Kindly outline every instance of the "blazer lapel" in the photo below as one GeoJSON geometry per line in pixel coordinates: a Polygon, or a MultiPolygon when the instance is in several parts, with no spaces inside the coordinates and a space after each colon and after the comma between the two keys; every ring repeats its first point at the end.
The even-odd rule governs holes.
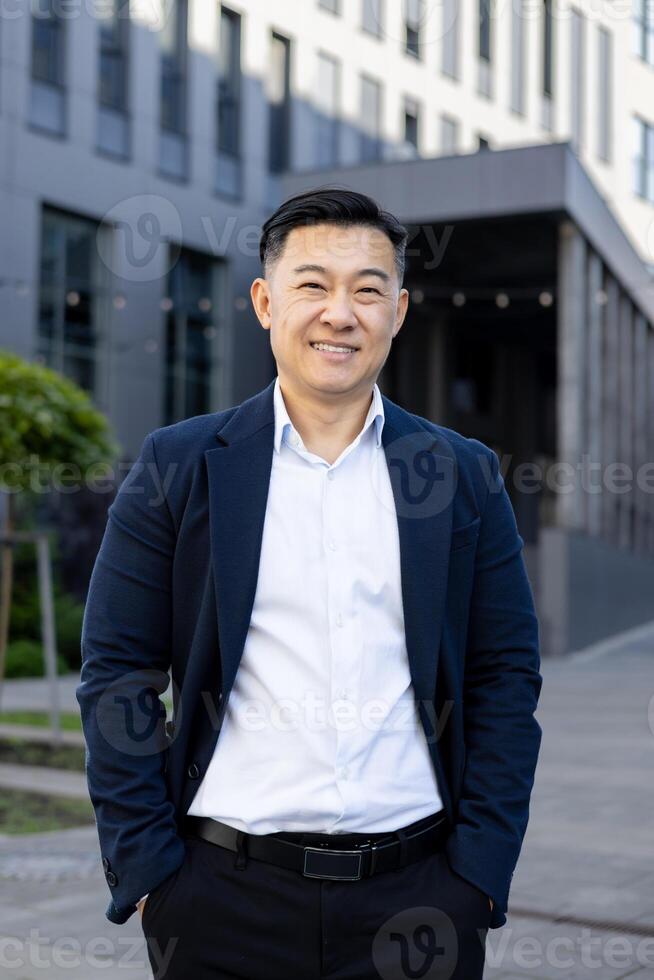
{"type": "MultiPolygon", "coordinates": [[[[382,438],[396,507],[400,547],[402,592],[408,660],[417,701],[429,704],[433,701],[447,582],[454,483],[456,471],[454,454],[444,439],[423,429],[407,412],[383,396],[385,416],[382,438]]],[[[210,536],[222,672],[223,706],[227,704],[245,644],[257,586],[261,546],[272,463],[274,428],[273,381],[262,391],[241,404],[216,434],[222,445],[205,452],[209,492],[210,536]]]]}

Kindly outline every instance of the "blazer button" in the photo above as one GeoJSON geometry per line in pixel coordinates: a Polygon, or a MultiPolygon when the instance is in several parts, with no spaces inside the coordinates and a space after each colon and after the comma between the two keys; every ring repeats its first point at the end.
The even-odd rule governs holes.
{"type": "Polygon", "coordinates": [[[110,864],[109,860],[105,857],[103,857],[102,861],[102,865],[105,872],[109,871],[110,867],[110,864]]]}
{"type": "Polygon", "coordinates": [[[218,696],[218,702],[219,704],[222,703],[223,699],[223,694],[221,691],[218,696]]]}
{"type": "Polygon", "coordinates": [[[194,763],[192,763],[187,770],[189,778],[194,779],[198,778],[199,774],[199,770],[198,766],[194,763]]]}
{"type": "Polygon", "coordinates": [[[105,876],[108,884],[111,886],[115,886],[117,883],[117,877],[114,872],[108,871],[105,876]]]}

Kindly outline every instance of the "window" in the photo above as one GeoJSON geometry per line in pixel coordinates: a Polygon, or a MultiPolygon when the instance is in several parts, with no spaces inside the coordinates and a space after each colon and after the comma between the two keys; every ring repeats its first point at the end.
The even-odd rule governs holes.
{"type": "Polygon", "coordinates": [[[459,140],[459,124],[457,120],[443,113],[440,122],[441,144],[441,151],[443,155],[454,154],[457,152],[459,140]]]}
{"type": "Polygon", "coordinates": [[[525,66],[524,62],[525,42],[524,20],[525,16],[522,0],[516,0],[511,7],[511,89],[510,108],[515,112],[523,115],[525,106],[525,66]]]}
{"type": "Polygon", "coordinates": [[[598,27],[598,61],[597,65],[598,77],[598,89],[599,97],[597,103],[598,118],[597,123],[597,154],[600,159],[609,163],[611,159],[612,127],[613,61],[612,33],[602,27],[598,27]]]}
{"type": "Polygon", "coordinates": [[[581,150],[584,140],[585,56],[584,16],[577,10],[572,9],[571,14],[571,69],[570,73],[571,83],[570,91],[571,99],[570,111],[571,117],[571,132],[573,145],[577,154],[581,150]]]}
{"type": "Polygon", "coordinates": [[[441,49],[442,59],[441,69],[443,74],[455,79],[459,78],[459,27],[460,23],[459,16],[459,0],[443,0],[442,17],[443,16],[441,49]]]}
{"type": "Polygon", "coordinates": [[[654,126],[635,116],[633,122],[634,146],[633,160],[634,172],[634,192],[640,197],[654,204],[654,126]]]}
{"type": "Polygon", "coordinates": [[[492,80],[491,65],[492,43],[491,32],[492,0],[479,0],[478,15],[478,93],[489,98],[492,96],[492,80]]]}
{"type": "Polygon", "coordinates": [[[220,32],[218,46],[219,58],[216,91],[216,133],[217,131],[215,188],[218,192],[234,197],[239,197],[241,190],[240,182],[241,172],[240,160],[241,152],[241,16],[221,5],[220,16],[220,32]]]}
{"type": "Polygon", "coordinates": [[[271,62],[268,77],[269,128],[268,139],[268,153],[269,169],[271,173],[278,173],[288,169],[290,162],[290,55],[291,43],[288,38],[273,32],[271,40],[271,62]]]}
{"type": "Polygon", "coordinates": [[[106,268],[100,260],[96,239],[97,223],[84,218],[45,208],[41,217],[40,277],[39,285],[38,354],[46,364],[72,380],[94,397],[97,393],[98,384],[97,341],[103,330],[108,298],[106,268]]]}
{"type": "Polygon", "coordinates": [[[483,136],[480,133],[478,136],[478,149],[481,151],[490,150],[490,143],[488,138],[483,136]]]}
{"type": "Polygon", "coordinates": [[[654,66],[654,3],[650,0],[634,0],[634,52],[647,63],[654,66]]]}
{"type": "Polygon", "coordinates": [[[419,149],[419,104],[413,99],[409,98],[405,98],[404,105],[404,150],[407,156],[417,156],[419,149]]]}
{"type": "Polygon", "coordinates": [[[339,148],[340,126],[339,113],[340,91],[340,63],[335,59],[326,53],[318,53],[318,72],[315,104],[316,120],[316,142],[317,164],[321,167],[337,165],[339,158],[339,148]]]}
{"type": "Polygon", "coordinates": [[[340,0],[319,0],[319,7],[330,12],[334,14],[340,14],[340,0]]]}
{"type": "Polygon", "coordinates": [[[547,96],[552,97],[553,93],[553,15],[552,0],[544,0],[543,15],[543,72],[542,87],[543,93],[547,96]]]}
{"type": "Polygon", "coordinates": [[[480,58],[490,62],[491,58],[491,0],[479,0],[479,10],[478,15],[479,19],[478,36],[478,53],[480,58]]]}
{"type": "Polygon", "coordinates": [[[421,24],[423,16],[423,0],[405,0],[405,52],[419,58],[422,56],[421,51],[421,24]]]}
{"type": "Polygon", "coordinates": [[[369,33],[381,38],[384,31],[384,17],[383,0],[363,0],[362,5],[362,28],[369,33]]]}
{"type": "Polygon", "coordinates": [[[360,161],[365,162],[373,162],[382,159],[382,87],[379,82],[362,74],[360,84],[361,101],[360,118],[360,161]]]}
{"type": "Polygon", "coordinates": [[[220,264],[204,254],[183,248],[167,276],[167,296],[169,308],[166,315],[165,335],[166,339],[164,401],[164,424],[170,424],[181,419],[211,411],[212,404],[211,380],[216,373],[217,363],[216,352],[219,340],[220,264]]]}
{"type": "Polygon", "coordinates": [[[103,152],[120,157],[128,155],[128,94],[127,85],[129,29],[129,0],[109,0],[100,6],[99,41],[98,105],[96,146],[103,152]]]}
{"type": "Polygon", "coordinates": [[[160,60],[160,126],[161,130],[160,149],[160,171],[166,175],[180,179],[186,177],[187,167],[186,155],[187,95],[186,73],[187,69],[187,19],[188,15],[187,0],[174,0],[167,9],[163,25],[159,33],[160,60]]]}
{"type": "Polygon", "coordinates": [[[58,14],[57,0],[32,0],[32,12],[30,113],[29,118],[32,126],[54,135],[63,135],[65,130],[65,22],[58,14]]]}

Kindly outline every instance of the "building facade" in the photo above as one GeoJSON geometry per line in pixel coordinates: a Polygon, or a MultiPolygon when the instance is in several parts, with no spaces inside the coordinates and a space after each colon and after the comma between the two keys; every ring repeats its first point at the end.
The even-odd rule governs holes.
{"type": "MultiPolygon", "coordinates": [[[[381,376],[383,390],[416,412],[486,441],[511,460],[507,477],[524,461],[540,459],[545,469],[588,452],[605,465],[619,459],[636,468],[654,459],[654,354],[654,6],[646,0],[565,2],[514,0],[241,0],[25,0],[10,7],[0,23],[0,345],[51,365],[83,385],[113,422],[127,458],[134,457],[147,430],[235,403],[267,384],[275,372],[268,339],[251,310],[249,284],[259,272],[258,239],[262,221],[288,193],[329,182],[371,191],[411,227],[413,248],[407,271],[412,308],[381,376]]],[[[552,653],[646,618],[650,605],[638,582],[650,583],[654,551],[653,493],[641,487],[623,494],[520,492],[509,487],[527,548],[552,653]],[[565,596],[581,595],[598,565],[593,546],[603,547],[604,587],[589,589],[597,597],[629,582],[621,619],[612,605],[577,602],[584,615],[569,609],[565,596]]]]}

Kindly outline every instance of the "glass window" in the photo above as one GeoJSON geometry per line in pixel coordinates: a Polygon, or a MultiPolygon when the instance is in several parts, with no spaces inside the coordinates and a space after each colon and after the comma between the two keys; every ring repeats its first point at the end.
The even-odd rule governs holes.
{"type": "Polygon", "coordinates": [[[444,155],[457,153],[459,138],[459,124],[457,120],[443,113],[440,120],[441,140],[441,151],[444,155]]]}
{"type": "Polygon", "coordinates": [[[340,4],[339,0],[319,0],[319,6],[323,9],[327,10],[332,13],[336,14],[340,14],[340,4]]]}
{"type": "Polygon", "coordinates": [[[127,109],[127,50],[129,30],[129,0],[106,0],[99,8],[100,15],[99,34],[99,75],[98,98],[100,104],[125,113],[127,109]]]}
{"type": "Polygon", "coordinates": [[[316,106],[316,147],[318,166],[337,165],[339,157],[339,138],[340,134],[339,117],[340,85],[340,64],[336,59],[324,53],[318,53],[318,69],[317,86],[315,102],[316,106]]]}
{"type": "Polygon", "coordinates": [[[552,0],[544,0],[543,13],[543,93],[551,98],[553,94],[553,35],[554,25],[552,4],[552,0]]]}
{"type": "Polygon", "coordinates": [[[96,245],[97,226],[94,221],[45,208],[42,212],[39,297],[38,352],[47,364],[71,379],[91,394],[95,396],[98,379],[97,346],[107,302],[107,274],[96,245]]]}
{"type": "Polygon", "coordinates": [[[268,159],[270,172],[275,173],[288,169],[290,162],[290,53],[291,43],[288,38],[274,32],[271,39],[270,66],[267,80],[268,86],[267,91],[269,107],[268,159]]]}
{"type": "Polygon", "coordinates": [[[649,64],[654,66],[654,3],[650,0],[634,0],[634,17],[633,21],[634,31],[634,52],[649,64]]]}
{"type": "Polygon", "coordinates": [[[378,37],[382,37],[384,29],[384,17],[383,0],[363,0],[362,9],[362,26],[364,30],[378,37]]]}
{"type": "Polygon", "coordinates": [[[187,50],[187,0],[175,0],[170,5],[166,5],[166,14],[163,25],[159,33],[161,64],[161,114],[160,121],[162,129],[179,135],[184,135],[186,124],[186,72],[187,50]]]}
{"type": "Polygon", "coordinates": [[[570,52],[571,64],[570,78],[571,114],[572,141],[577,153],[581,149],[584,139],[585,120],[584,113],[585,87],[585,20],[580,11],[572,9],[571,14],[571,48],[570,52]]]}
{"type": "Polygon", "coordinates": [[[597,138],[597,153],[599,158],[607,162],[611,160],[612,124],[613,66],[613,57],[612,34],[606,29],[598,27],[598,90],[599,96],[597,104],[598,117],[597,138]]]}
{"type": "Polygon", "coordinates": [[[64,22],[58,15],[58,8],[56,0],[32,0],[32,47],[31,68],[32,78],[50,85],[63,87],[65,80],[64,22]]]}
{"type": "Polygon", "coordinates": [[[638,117],[634,117],[633,124],[633,131],[634,147],[633,151],[634,193],[654,204],[654,127],[638,117]]]}
{"type": "Polygon", "coordinates": [[[405,0],[405,52],[419,58],[421,57],[421,25],[423,14],[423,0],[405,0]]]}
{"type": "Polygon", "coordinates": [[[360,82],[360,161],[365,162],[373,162],[382,159],[382,87],[380,82],[362,74],[360,82]]]}
{"type": "Polygon", "coordinates": [[[169,424],[184,418],[212,411],[212,382],[217,364],[215,352],[218,348],[219,312],[220,264],[207,255],[183,248],[167,277],[167,295],[170,307],[166,315],[165,383],[164,390],[164,424],[169,424]]]}
{"type": "Polygon", "coordinates": [[[459,33],[460,29],[459,8],[459,0],[443,0],[442,11],[442,29],[441,52],[442,60],[441,69],[444,74],[455,79],[459,77],[459,33]]]}
{"type": "Polygon", "coordinates": [[[219,59],[217,96],[217,120],[218,148],[220,152],[236,158],[240,153],[240,108],[241,86],[241,16],[222,6],[220,20],[219,59]]]}
{"type": "Polygon", "coordinates": [[[478,49],[479,57],[487,61],[491,61],[491,17],[492,13],[491,6],[492,0],[479,0],[478,16],[479,20],[478,41],[478,49]]]}
{"type": "Polygon", "coordinates": [[[411,151],[409,155],[417,155],[419,148],[419,107],[417,102],[410,98],[406,98],[404,104],[404,149],[411,151]]]}

